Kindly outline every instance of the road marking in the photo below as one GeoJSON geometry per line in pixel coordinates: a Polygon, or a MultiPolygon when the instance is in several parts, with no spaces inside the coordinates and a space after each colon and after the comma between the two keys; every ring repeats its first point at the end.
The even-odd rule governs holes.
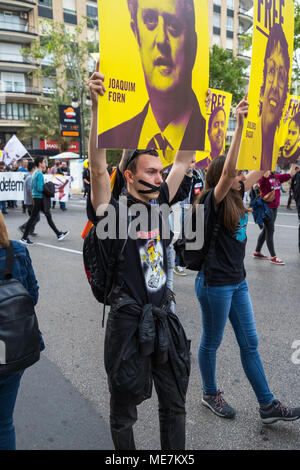
{"type": "Polygon", "coordinates": [[[47,244],[36,242],[34,244],[41,246],[47,247],[59,250],[65,251],[82,255],[82,251],[79,251],[66,248],[55,246],[47,244]]]}

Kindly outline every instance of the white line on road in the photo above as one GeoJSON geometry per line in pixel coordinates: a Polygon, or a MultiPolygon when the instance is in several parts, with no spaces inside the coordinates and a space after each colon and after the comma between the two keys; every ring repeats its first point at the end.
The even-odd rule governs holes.
{"type": "Polygon", "coordinates": [[[36,242],[35,244],[41,246],[47,247],[59,250],[65,251],[82,255],[82,251],[79,251],[66,248],[55,246],[47,244],[41,243],[36,242]]]}

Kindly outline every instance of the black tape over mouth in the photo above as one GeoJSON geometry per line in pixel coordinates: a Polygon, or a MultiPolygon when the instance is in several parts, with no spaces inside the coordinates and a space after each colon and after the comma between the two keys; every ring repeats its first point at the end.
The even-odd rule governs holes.
{"type": "Polygon", "coordinates": [[[145,190],[138,190],[138,193],[143,194],[149,194],[153,193],[160,192],[161,188],[161,186],[156,186],[143,180],[138,180],[139,183],[151,189],[145,190]]]}

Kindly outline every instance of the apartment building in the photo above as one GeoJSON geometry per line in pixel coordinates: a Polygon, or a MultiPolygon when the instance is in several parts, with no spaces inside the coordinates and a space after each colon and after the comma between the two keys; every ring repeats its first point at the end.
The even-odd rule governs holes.
{"type": "Polygon", "coordinates": [[[17,133],[20,128],[24,126],[24,118],[28,117],[33,106],[41,100],[41,90],[37,81],[30,77],[30,72],[35,69],[40,65],[26,57],[26,49],[30,48],[32,41],[38,38],[38,21],[37,6],[35,0],[8,0],[4,1],[0,0],[0,145],[2,148],[13,133],[17,133]]]}
{"type": "MultiPolygon", "coordinates": [[[[97,40],[99,36],[98,25],[98,13],[97,0],[0,0],[0,148],[2,148],[10,137],[25,125],[24,119],[28,116],[33,106],[40,102],[43,97],[51,95],[54,91],[54,84],[50,77],[44,77],[40,84],[31,77],[30,72],[38,67],[42,68],[48,62],[35,63],[27,58],[22,49],[30,48],[32,41],[44,32],[38,25],[43,18],[65,23],[70,32],[77,24],[82,23],[82,16],[88,17],[90,20],[82,30],[82,39],[97,40]]],[[[215,44],[230,51],[236,56],[250,63],[250,59],[240,46],[240,36],[252,27],[252,14],[253,0],[208,0],[209,20],[210,48],[215,44]]],[[[229,125],[229,135],[234,130],[234,120],[229,125]]]]}

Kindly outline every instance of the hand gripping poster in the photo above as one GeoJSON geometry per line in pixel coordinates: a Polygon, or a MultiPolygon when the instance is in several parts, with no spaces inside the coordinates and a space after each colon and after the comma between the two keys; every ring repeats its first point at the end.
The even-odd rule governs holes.
{"type": "Polygon", "coordinates": [[[211,93],[211,97],[207,113],[207,124],[205,140],[205,152],[196,151],[196,168],[204,169],[208,167],[211,161],[216,157],[225,153],[225,139],[229,118],[232,98],[232,94],[220,90],[210,89],[211,93]]]}
{"type": "Polygon", "coordinates": [[[245,119],[241,146],[237,166],[241,170],[275,170],[279,147],[279,131],[284,115],[284,111],[290,86],[293,53],[294,31],[294,0],[254,0],[254,15],[252,53],[250,81],[248,96],[249,106],[248,118],[245,119]]]}
{"type": "Polygon", "coordinates": [[[205,102],[209,78],[209,45],[207,0],[99,0],[100,60],[100,72],[104,74],[106,91],[105,96],[99,98],[98,117],[98,148],[130,148],[171,150],[204,150],[205,144],[206,113],[205,102]]]}
{"type": "Polygon", "coordinates": [[[281,126],[279,132],[278,140],[280,145],[279,150],[279,154],[277,164],[281,165],[285,167],[297,161],[300,156],[300,96],[288,95],[287,101],[281,126]]]}

